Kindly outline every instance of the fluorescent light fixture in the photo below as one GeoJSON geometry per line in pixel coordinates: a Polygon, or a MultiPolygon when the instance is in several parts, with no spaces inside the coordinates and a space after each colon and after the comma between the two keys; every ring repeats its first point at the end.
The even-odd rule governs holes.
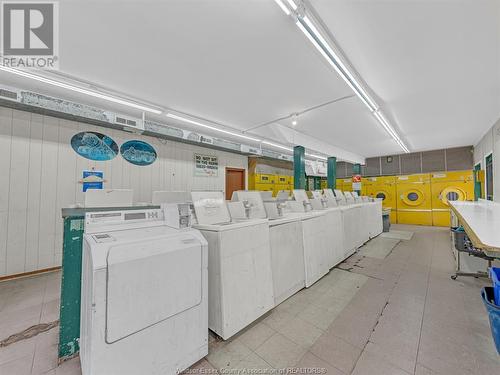
{"type": "Polygon", "coordinates": [[[342,61],[319,31],[313,22],[306,16],[302,16],[298,15],[296,23],[297,26],[313,45],[342,78],[355,93],[365,105],[375,116],[389,134],[407,154],[410,152],[408,148],[380,111],[378,106],[342,61]]]}
{"type": "Polygon", "coordinates": [[[289,10],[283,2],[282,0],[275,0],[275,1],[278,5],[283,11],[287,16],[291,14],[289,10]]]}
{"type": "Polygon", "coordinates": [[[293,0],[287,0],[288,4],[292,7],[293,10],[296,10],[297,8],[297,6],[293,0]]]}
{"type": "Polygon", "coordinates": [[[170,118],[174,119],[188,123],[205,128],[219,132],[242,138],[256,142],[260,142],[261,140],[257,138],[252,137],[237,133],[226,130],[216,127],[209,125],[184,117],[176,115],[171,113],[167,113],[166,116],[170,118]]]}
{"type": "Polygon", "coordinates": [[[305,155],[310,157],[322,160],[325,160],[326,162],[327,158],[326,157],[314,154],[305,153],[305,155]]]}
{"type": "Polygon", "coordinates": [[[298,18],[296,24],[314,46],[322,55],[361,100],[372,112],[379,108],[370,97],[343,63],[311,21],[306,15],[303,19],[298,18]]]}
{"type": "Polygon", "coordinates": [[[384,128],[398,144],[404,151],[405,153],[409,153],[410,152],[408,148],[405,144],[400,138],[393,128],[389,123],[380,110],[378,111],[373,112],[373,113],[376,118],[384,128]]]}
{"type": "Polygon", "coordinates": [[[0,65],[0,70],[44,83],[62,88],[90,96],[105,100],[140,110],[157,114],[161,114],[163,111],[140,104],[124,99],[114,96],[91,90],[54,80],[24,71],[0,65]]]}
{"type": "Polygon", "coordinates": [[[264,140],[263,139],[262,143],[270,146],[278,148],[291,152],[293,151],[293,149],[289,147],[275,143],[264,140]]]}

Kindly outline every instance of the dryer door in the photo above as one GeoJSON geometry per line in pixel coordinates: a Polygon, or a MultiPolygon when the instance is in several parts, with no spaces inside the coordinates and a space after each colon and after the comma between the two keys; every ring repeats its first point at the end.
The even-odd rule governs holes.
{"type": "Polygon", "coordinates": [[[107,259],[106,343],[112,343],[149,327],[201,303],[202,297],[202,246],[198,239],[188,233],[151,239],[138,240],[133,243],[120,244],[110,247],[107,259]]]}
{"type": "Polygon", "coordinates": [[[441,201],[445,206],[449,206],[449,201],[463,201],[467,199],[467,195],[463,190],[456,187],[447,187],[440,192],[439,198],[441,201]]]}
{"type": "Polygon", "coordinates": [[[400,197],[403,202],[408,206],[413,207],[417,207],[421,205],[425,202],[425,197],[424,192],[417,188],[410,188],[403,192],[400,197]]]}

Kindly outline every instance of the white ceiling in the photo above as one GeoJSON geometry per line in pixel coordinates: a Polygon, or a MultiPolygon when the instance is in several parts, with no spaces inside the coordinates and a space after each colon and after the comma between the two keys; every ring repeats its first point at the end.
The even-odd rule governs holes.
{"type": "MultiPolygon", "coordinates": [[[[293,23],[272,0],[183,0],[114,2],[110,1],[66,0],[60,2],[60,68],[63,73],[142,100],[243,130],[352,94],[351,90],[323,60],[293,23]]],[[[500,116],[500,0],[389,1],[375,0],[310,0],[313,6],[352,65],[369,86],[386,113],[413,151],[474,144],[500,116]]],[[[297,130],[320,141],[363,157],[400,153],[399,148],[355,96],[300,115],[297,130]]],[[[0,78],[2,82],[103,106],[78,96],[11,77],[2,72],[0,78]]],[[[256,129],[254,133],[284,142],[275,124],[256,129]]],[[[292,120],[282,120],[279,124],[290,127],[292,120]]]]}

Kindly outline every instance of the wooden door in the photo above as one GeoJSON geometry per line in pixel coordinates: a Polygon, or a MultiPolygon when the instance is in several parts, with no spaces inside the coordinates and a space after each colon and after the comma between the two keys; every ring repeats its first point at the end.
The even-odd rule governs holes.
{"type": "Polygon", "coordinates": [[[226,200],[230,200],[234,191],[241,190],[245,190],[245,169],[231,168],[226,168],[226,179],[225,188],[226,200]]]}

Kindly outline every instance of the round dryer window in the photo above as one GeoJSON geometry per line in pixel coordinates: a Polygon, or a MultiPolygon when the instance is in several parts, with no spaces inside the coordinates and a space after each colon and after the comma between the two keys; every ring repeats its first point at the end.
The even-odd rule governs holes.
{"type": "Polygon", "coordinates": [[[378,194],[377,192],[376,198],[378,198],[384,200],[386,199],[386,197],[385,193],[381,192],[379,192],[378,194]]]}
{"type": "Polygon", "coordinates": [[[409,200],[413,202],[417,201],[418,199],[419,198],[417,193],[413,192],[412,192],[407,195],[408,200],[409,200]]]}
{"type": "Polygon", "coordinates": [[[418,206],[424,202],[425,198],[424,199],[424,194],[420,191],[416,189],[412,189],[404,193],[401,197],[401,198],[403,202],[404,203],[409,206],[418,206]]]}
{"type": "Polygon", "coordinates": [[[444,205],[449,205],[448,202],[451,201],[464,201],[466,198],[466,193],[461,190],[457,188],[451,187],[447,188],[446,188],[441,192],[440,197],[440,199],[444,205]]]}

